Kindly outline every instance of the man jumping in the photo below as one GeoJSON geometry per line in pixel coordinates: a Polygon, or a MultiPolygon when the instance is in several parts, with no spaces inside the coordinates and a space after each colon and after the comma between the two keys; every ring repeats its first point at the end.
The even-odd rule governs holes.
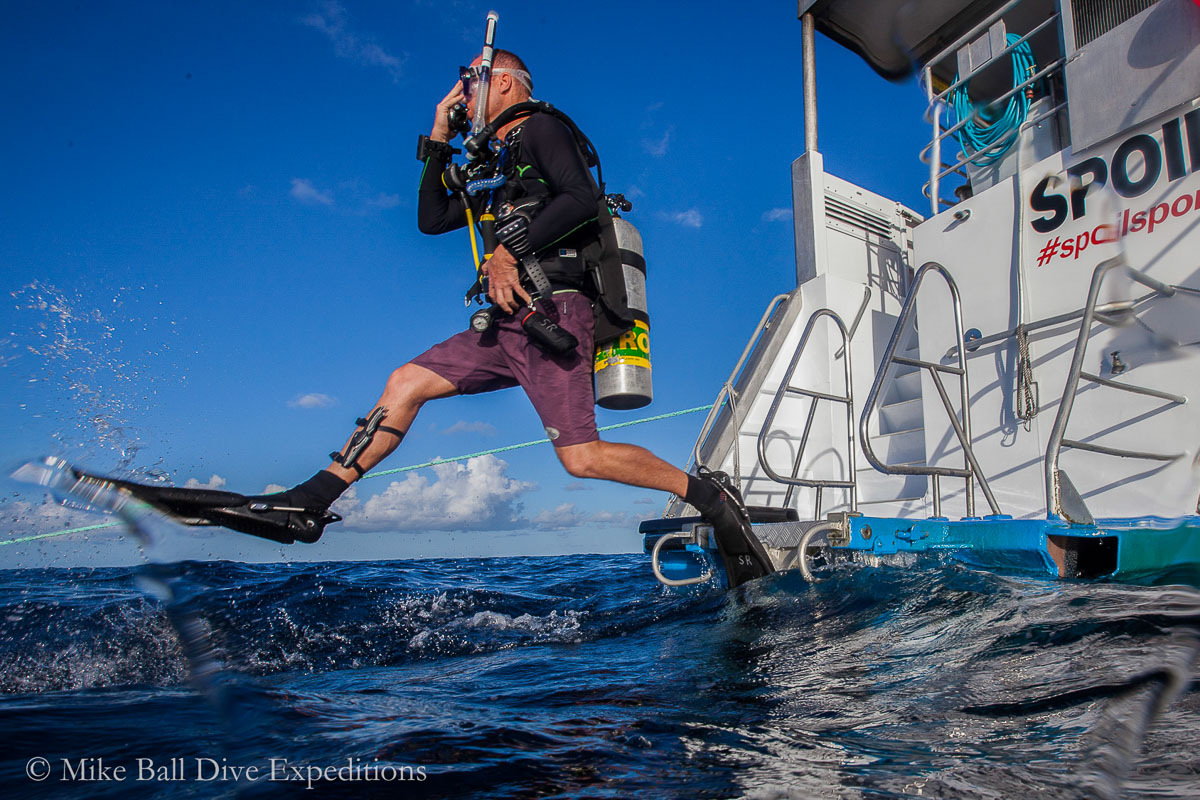
{"type": "MultiPolygon", "coordinates": [[[[317,541],[327,523],[340,519],[327,509],[345,490],[397,449],[424,403],[461,394],[475,394],[520,386],[532,403],[566,471],[577,478],[600,479],[669,492],[684,498],[713,526],[731,587],[772,572],[771,560],[753,534],[732,481],[720,473],[687,474],[639,446],[600,440],[595,422],[593,384],[593,297],[589,297],[582,251],[598,237],[599,191],[572,131],[554,115],[539,112],[504,124],[495,133],[505,146],[500,165],[506,180],[499,188],[469,200],[464,192],[450,193],[442,178],[452,156],[450,114],[463,103],[470,117],[475,117],[481,58],[476,58],[437,106],[432,131],[421,146],[422,173],[419,190],[418,226],[426,234],[440,234],[467,226],[467,202],[476,220],[484,209],[500,217],[520,209],[520,223],[481,266],[489,296],[497,311],[487,331],[463,330],[392,371],[377,402],[330,464],[306,481],[282,493],[241,498],[245,503],[225,503],[217,524],[281,541],[317,541]],[[556,354],[530,338],[521,322],[537,310],[578,342],[573,349],[556,354]],[[552,292],[538,298],[522,263],[532,256],[538,261],[552,292]]],[[[512,52],[495,49],[485,112],[489,122],[510,106],[532,99],[533,80],[524,62],[512,52]]]]}

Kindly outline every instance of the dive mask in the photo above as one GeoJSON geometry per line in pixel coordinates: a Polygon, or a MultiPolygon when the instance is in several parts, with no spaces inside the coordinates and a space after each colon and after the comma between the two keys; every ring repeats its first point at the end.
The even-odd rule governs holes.
{"type": "MultiPolygon", "coordinates": [[[[470,100],[478,85],[482,71],[482,65],[473,66],[459,66],[459,77],[462,84],[464,99],[470,100]]],[[[494,68],[490,71],[494,74],[510,74],[523,85],[532,95],[532,80],[530,75],[526,70],[503,68],[494,68]]]]}

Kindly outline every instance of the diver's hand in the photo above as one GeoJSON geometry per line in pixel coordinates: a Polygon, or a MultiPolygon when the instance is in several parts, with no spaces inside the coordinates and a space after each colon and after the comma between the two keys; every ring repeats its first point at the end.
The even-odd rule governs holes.
{"type": "Polygon", "coordinates": [[[516,258],[507,251],[504,245],[499,245],[490,259],[483,264],[483,272],[488,278],[488,293],[494,303],[508,313],[513,313],[524,304],[529,304],[531,300],[530,296],[520,284],[516,258]]]}
{"type": "Polygon", "coordinates": [[[438,103],[435,115],[435,120],[430,139],[442,142],[449,142],[453,136],[449,123],[449,115],[452,108],[457,104],[465,102],[461,81],[455,83],[453,89],[438,103]]]}

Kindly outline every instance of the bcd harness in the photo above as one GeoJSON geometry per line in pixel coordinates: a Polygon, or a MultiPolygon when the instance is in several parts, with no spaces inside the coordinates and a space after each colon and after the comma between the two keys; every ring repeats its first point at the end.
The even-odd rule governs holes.
{"type": "MultiPolygon", "coordinates": [[[[443,184],[463,200],[474,249],[474,223],[478,222],[484,245],[484,258],[475,257],[479,277],[465,295],[467,302],[481,302],[485,289],[480,267],[500,243],[521,263],[521,271],[536,294],[547,298],[555,289],[541,262],[560,239],[535,254],[528,243],[527,228],[551,196],[545,182],[525,174],[530,165],[521,163],[521,141],[524,125],[514,129],[503,146],[496,147],[492,141],[498,128],[537,113],[546,113],[563,123],[571,133],[588,168],[596,168],[597,215],[576,238],[575,256],[583,261],[582,285],[576,286],[593,300],[595,343],[600,344],[614,339],[634,326],[635,318],[628,304],[622,263],[612,219],[618,210],[627,211],[632,207],[622,195],[607,196],[599,157],[592,143],[569,117],[548,103],[533,100],[509,106],[475,134],[466,137],[463,146],[469,162],[465,165],[450,163],[443,175],[443,184]],[[496,207],[497,191],[507,196],[496,207]]],[[[420,137],[418,157],[434,149],[453,152],[448,145],[420,137]]]]}

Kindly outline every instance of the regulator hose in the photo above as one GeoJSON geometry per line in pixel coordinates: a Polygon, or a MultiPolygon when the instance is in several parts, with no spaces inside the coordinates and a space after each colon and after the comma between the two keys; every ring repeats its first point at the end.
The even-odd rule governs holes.
{"type": "MultiPolygon", "coordinates": [[[[1013,134],[1027,119],[1032,96],[1032,90],[1012,92],[1002,111],[998,113],[993,102],[977,107],[968,94],[970,79],[960,85],[951,93],[950,100],[957,122],[966,122],[954,135],[965,154],[970,155],[969,162],[979,166],[988,166],[1000,159],[1013,145],[1018,137],[1013,134]],[[994,146],[1006,137],[1010,138],[1001,146],[994,146]]],[[[1012,60],[1012,87],[1018,86],[1037,70],[1028,41],[1022,41],[1020,36],[1009,33],[1007,39],[1009,47],[1020,41],[1010,52],[1012,60]]]]}

